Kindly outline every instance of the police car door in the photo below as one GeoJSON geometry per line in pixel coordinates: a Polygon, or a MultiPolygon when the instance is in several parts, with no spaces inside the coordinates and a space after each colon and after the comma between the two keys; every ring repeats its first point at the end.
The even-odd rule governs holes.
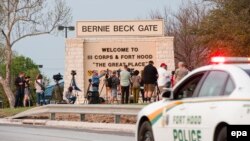
{"type": "Polygon", "coordinates": [[[189,141],[188,136],[190,134],[187,129],[186,122],[187,109],[184,103],[182,102],[186,99],[189,99],[195,95],[196,90],[202,81],[206,73],[207,72],[200,72],[198,73],[193,75],[185,79],[174,91],[174,100],[170,102],[170,106],[166,106],[166,107],[163,112],[162,122],[164,130],[164,138],[162,135],[160,140],[164,141],[168,140],[175,141],[189,141]]]}
{"type": "Polygon", "coordinates": [[[214,127],[212,120],[217,117],[215,116],[220,113],[224,111],[218,111],[219,101],[217,101],[218,98],[223,95],[224,90],[227,83],[230,79],[229,74],[225,72],[221,71],[219,71],[213,70],[215,71],[210,71],[207,75],[199,89],[199,92],[196,93],[198,97],[188,100],[184,100],[183,102],[186,109],[185,122],[185,127],[186,135],[188,139],[185,141],[198,141],[196,140],[203,141],[212,141],[213,139],[214,129],[211,127],[214,127]]]}

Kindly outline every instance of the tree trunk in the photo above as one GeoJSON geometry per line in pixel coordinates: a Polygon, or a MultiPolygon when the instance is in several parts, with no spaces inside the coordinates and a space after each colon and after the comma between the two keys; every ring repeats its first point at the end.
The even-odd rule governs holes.
{"type": "Polygon", "coordinates": [[[14,108],[15,100],[15,98],[12,91],[11,92],[10,86],[6,81],[0,78],[0,83],[3,87],[5,93],[7,97],[9,102],[10,108],[14,108]]]}
{"type": "Polygon", "coordinates": [[[5,80],[1,79],[0,78],[0,83],[2,84],[4,91],[8,99],[10,106],[10,108],[14,108],[15,100],[15,98],[13,92],[12,92],[10,87],[11,79],[11,67],[12,53],[11,46],[9,42],[7,40],[6,45],[6,51],[5,49],[6,53],[6,75],[5,80]]]}
{"type": "Polygon", "coordinates": [[[10,87],[11,79],[11,67],[12,53],[11,46],[9,42],[7,40],[6,45],[6,51],[5,49],[6,55],[6,79],[5,77],[6,84],[7,82],[10,87]]]}

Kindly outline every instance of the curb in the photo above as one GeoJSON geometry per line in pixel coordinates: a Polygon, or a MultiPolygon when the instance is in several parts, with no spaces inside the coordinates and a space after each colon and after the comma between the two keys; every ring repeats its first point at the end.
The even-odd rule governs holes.
{"type": "Polygon", "coordinates": [[[105,123],[95,123],[85,122],[67,121],[59,121],[45,120],[27,119],[0,119],[0,124],[20,125],[28,125],[41,126],[54,127],[61,128],[80,129],[100,130],[103,131],[103,130],[108,131],[120,131],[128,133],[135,133],[136,125],[132,124],[123,124],[105,123]]]}

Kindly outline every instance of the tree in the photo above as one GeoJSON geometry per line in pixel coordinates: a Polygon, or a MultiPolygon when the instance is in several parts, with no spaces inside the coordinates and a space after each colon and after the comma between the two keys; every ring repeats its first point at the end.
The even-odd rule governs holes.
{"type": "Polygon", "coordinates": [[[164,19],[165,23],[165,35],[170,36],[174,36],[174,46],[175,58],[176,62],[180,61],[184,61],[190,68],[191,69],[202,65],[205,63],[206,57],[207,47],[202,44],[199,42],[199,38],[200,38],[196,32],[200,27],[202,19],[206,16],[208,10],[207,9],[206,5],[203,5],[198,2],[197,3],[193,3],[189,1],[185,1],[179,8],[177,12],[172,12],[168,8],[164,8],[163,12],[155,11],[150,13],[150,17],[154,19],[155,18],[160,18],[164,19]]]}
{"type": "Polygon", "coordinates": [[[210,0],[214,5],[214,9],[212,9],[202,22],[201,27],[198,33],[202,38],[201,42],[209,47],[211,51],[210,54],[212,56],[216,55],[233,56],[250,56],[250,1],[248,0],[210,0]]]}
{"type": "Polygon", "coordinates": [[[1,77],[0,82],[3,86],[5,92],[8,98],[11,107],[13,108],[15,100],[14,96],[10,88],[11,72],[11,68],[12,48],[17,42],[27,37],[32,36],[51,33],[60,25],[66,25],[70,22],[71,18],[71,8],[67,7],[65,1],[61,0],[55,0],[54,8],[53,6],[52,8],[46,0],[2,0],[0,4],[1,4],[2,10],[1,14],[3,18],[2,28],[2,32],[4,36],[5,40],[6,68],[6,73],[5,78],[1,77]]]}
{"type": "Polygon", "coordinates": [[[0,64],[4,64],[5,60],[5,51],[2,44],[0,42],[0,64]]]}
{"type": "MultiPolygon", "coordinates": [[[[33,62],[30,58],[22,56],[14,55],[12,60],[11,71],[11,77],[13,78],[12,81],[11,85],[10,85],[12,90],[16,90],[15,89],[14,81],[16,76],[18,76],[18,73],[21,71],[25,73],[26,75],[31,77],[31,81],[34,82],[35,79],[37,74],[41,73],[40,72],[37,65],[33,62]]],[[[4,75],[6,70],[4,69],[6,68],[5,64],[1,64],[0,67],[0,74],[2,74],[4,75]]],[[[7,105],[5,99],[4,100],[5,105],[7,105]]],[[[31,83],[31,88],[33,85],[33,83],[31,83]]],[[[3,90],[0,90],[0,94],[1,92],[3,90]]],[[[4,97],[5,96],[0,96],[0,97],[4,97]]],[[[1,86],[0,89],[2,88],[1,86]]]]}

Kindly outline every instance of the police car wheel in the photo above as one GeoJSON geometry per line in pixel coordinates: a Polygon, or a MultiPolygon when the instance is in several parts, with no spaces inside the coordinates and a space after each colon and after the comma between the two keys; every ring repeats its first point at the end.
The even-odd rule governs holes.
{"type": "Polygon", "coordinates": [[[220,131],[217,137],[216,141],[227,141],[227,128],[225,127],[223,127],[220,131]]]}
{"type": "Polygon", "coordinates": [[[154,141],[154,139],[151,125],[148,121],[144,121],[146,122],[143,122],[139,130],[138,141],[154,141]]]}

